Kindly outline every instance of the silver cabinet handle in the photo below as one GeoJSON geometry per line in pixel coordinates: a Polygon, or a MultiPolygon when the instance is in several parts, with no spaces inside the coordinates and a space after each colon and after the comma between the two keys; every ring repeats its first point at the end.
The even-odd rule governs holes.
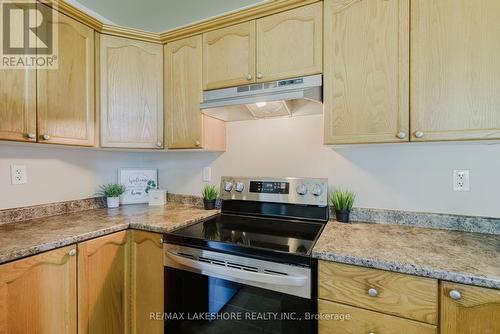
{"type": "Polygon", "coordinates": [[[367,333],[369,334],[374,334],[376,333],[371,331],[369,332],[367,333]]]}
{"type": "Polygon", "coordinates": [[[51,137],[47,134],[43,134],[42,137],[43,140],[49,140],[50,138],[51,137]]]}
{"type": "Polygon", "coordinates": [[[368,291],[368,295],[371,297],[376,297],[378,295],[378,291],[374,288],[370,288],[368,291]]]}
{"type": "Polygon", "coordinates": [[[398,133],[397,136],[399,139],[402,139],[406,138],[407,135],[406,132],[402,131],[398,133]]]}
{"type": "Polygon", "coordinates": [[[461,293],[457,290],[451,290],[449,293],[450,298],[455,299],[453,300],[457,300],[461,299],[461,293]]]}
{"type": "Polygon", "coordinates": [[[29,139],[36,139],[36,135],[32,133],[28,133],[27,135],[26,133],[26,137],[29,139]]]}
{"type": "Polygon", "coordinates": [[[161,142],[157,142],[156,145],[158,147],[162,147],[162,143],[161,142]]]}
{"type": "Polygon", "coordinates": [[[68,254],[70,256],[75,256],[77,253],[76,249],[71,249],[68,254]]]}
{"type": "Polygon", "coordinates": [[[257,78],[260,79],[263,77],[262,73],[258,72],[257,74],[257,78]]]}
{"type": "Polygon", "coordinates": [[[417,138],[421,138],[424,137],[424,133],[421,131],[416,131],[415,133],[415,137],[417,138]]]}
{"type": "Polygon", "coordinates": [[[252,78],[253,78],[251,74],[247,74],[246,79],[248,80],[252,80],[252,78]]]}
{"type": "Polygon", "coordinates": [[[160,243],[161,244],[165,243],[164,242],[163,238],[161,238],[159,239],[160,243]]]}
{"type": "Polygon", "coordinates": [[[195,142],[195,146],[199,147],[201,144],[199,140],[196,140],[195,142]]]}

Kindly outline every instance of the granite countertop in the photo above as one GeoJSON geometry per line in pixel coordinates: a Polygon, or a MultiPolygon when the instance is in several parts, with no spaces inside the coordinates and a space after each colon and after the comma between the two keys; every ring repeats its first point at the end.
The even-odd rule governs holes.
{"type": "Polygon", "coordinates": [[[313,257],[320,259],[404,273],[455,282],[493,288],[500,289],[500,235],[475,233],[414,227],[399,225],[355,223],[351,224],[344,224],[336,222],[328,223],[313,250],[313,257]]]}
{"type": "Polygon", "coordinates": [[[165,233],[196,222],[210,218],[220,212],[215,210],[207,211],[197,206],[177,204],[167,204],[166,206],[152,207],[145,205],[135,205],[125,206],[115,209],[94,209],[79,212],[0,225],[0,264],[60,247],[131,228],[160,233],[165,233]]]}

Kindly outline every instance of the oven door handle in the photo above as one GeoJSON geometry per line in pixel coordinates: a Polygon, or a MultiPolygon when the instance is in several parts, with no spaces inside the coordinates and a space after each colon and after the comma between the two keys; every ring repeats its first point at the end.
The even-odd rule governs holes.
{"type": "Polygon", "coordinates": [[[226,266],[212,264],[199,261],[180,256],[167,250],[166,254],[170,259],[183,266],[201,271],[205,273],[209,273],[222,276],[229,279],[234,278],[249,281],[274,285],[287,286],[304,286],[308,281],[308,277],[302,276],[297,276],[272,274],[248,271],[226,267],[226,266]]]}

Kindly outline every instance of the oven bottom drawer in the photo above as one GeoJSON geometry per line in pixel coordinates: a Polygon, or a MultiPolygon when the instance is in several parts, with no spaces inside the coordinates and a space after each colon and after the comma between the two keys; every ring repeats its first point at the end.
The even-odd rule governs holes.
{"type": "Polygon", "coordinates": [[[194,333],[199,334],[264,334],[268,333],[281,334],[299,334],[314,333],[316,329],[313,313],[315,312],[315,300],[294,296],[287,294],[216,278],[174,268],[165,267],[165,333],[188,334],[194,333]]]}

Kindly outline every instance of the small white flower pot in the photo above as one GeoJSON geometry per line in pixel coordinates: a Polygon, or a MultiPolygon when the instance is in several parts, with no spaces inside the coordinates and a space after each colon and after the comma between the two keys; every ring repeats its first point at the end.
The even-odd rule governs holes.
{"type": "Polygon", "coordinates": [[[120,203],[119,200],[121,198],[117,197],[107,197],[107,207],[110,208],[118,208],[120,203]]]}

